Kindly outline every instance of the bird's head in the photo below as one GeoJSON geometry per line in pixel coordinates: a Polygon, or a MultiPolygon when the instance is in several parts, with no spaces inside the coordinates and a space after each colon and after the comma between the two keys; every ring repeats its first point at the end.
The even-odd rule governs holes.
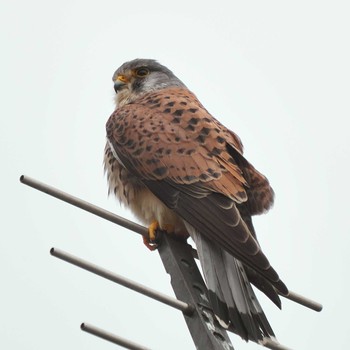
{"type": "Polygon", "coordinates": [[[137,98],[146,93],[157,90],[173,86],[186,87],[169,69],[154,60],[148,59],[136,59],[125,63],[117,69],[113,76],[114,88],[116,92],[116,105],[120,107],[125,104],[132,102],[137,98]]]}

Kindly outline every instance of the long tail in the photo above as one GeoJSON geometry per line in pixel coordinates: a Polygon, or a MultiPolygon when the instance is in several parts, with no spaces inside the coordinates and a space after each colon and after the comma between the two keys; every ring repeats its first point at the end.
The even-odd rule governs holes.
{"type": "Polygon", "coordinates": [[[244,339],[259,342],[265,338],[274,338],[274,333],[257,299],[249,281],[242,263],[216,245],[208,241],[204,236],[199,234],[192,226],[186,225],[189,232],[196,245],[200,261],[209,292],[209,298],[214,311],[220,323],[230,329],[230,328],[244,339]]]}

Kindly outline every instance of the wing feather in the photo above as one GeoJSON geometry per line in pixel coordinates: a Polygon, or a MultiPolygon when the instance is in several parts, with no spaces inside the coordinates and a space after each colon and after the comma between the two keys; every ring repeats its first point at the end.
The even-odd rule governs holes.
{"type": "Polygon", "coordinates": [[[259,245],[240,215],[237,205],[246,202],[254,214],[267,209],[273,203],[273,192],[265,177],[256,171],[242,155],[243,147],[238,137],[227,129],[208,113],[192,93],[182,88],[173,88],[149,93],[131,103],[116,110],[107,122],[107,137],[118,157],[126,168],[135,175],[159,198],[188,223],[201,233],[260,274],[283,293],[288,293],[287,289],[262,252],[259,245]],[[257,205],[261,199],[262,192],[265,199],[263,205],[257,205]],[[248,199],[251,194],[253,199],[248,199]]]}

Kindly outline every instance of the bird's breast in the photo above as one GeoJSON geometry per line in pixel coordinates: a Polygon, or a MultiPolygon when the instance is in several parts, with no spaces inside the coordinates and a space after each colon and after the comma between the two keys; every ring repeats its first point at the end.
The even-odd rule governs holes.
{"type": "Polygon", "coordinates": [[[161,228],[166,228],[170,226],[174,228],[176,234],[183,236],[187,236],[187,230],[182,219],[172,210],[170,209],[162,202],[135,176],[128,171],[115,156],[108,142],[107,143],[105,148],[104,165],[107,177],[109,194],[113,193],[118,199],[122,205],[129,208],[138,219],[144,224],[148,226],[152,221],[157,220],[161,228]]]}

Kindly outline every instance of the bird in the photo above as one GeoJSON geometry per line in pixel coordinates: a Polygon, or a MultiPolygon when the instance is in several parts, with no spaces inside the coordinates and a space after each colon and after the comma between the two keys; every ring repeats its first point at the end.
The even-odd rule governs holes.
{"type": "Polygon", "coordinates": [[[149,237],[143,239],[146,246],[152,250],[157,248],[157,232],[161,229],[179,239],[191,237],[196,246],[205,281],[207,285],[210,304],[220,324],[224,327],[232,330],[247,341],[261,342],[265,338],[276,338],[274,333],[253,289],[252,284],[264,293],[281,309],[279,294],[288,295],[288,289],[262,251],[253,226],[252,216],[267,212],[273,206],[274,192],[268,181],[243,155],[243,145],[237,134],[227,128],[209,113],[198,99],[172,71],[154,59],[134,59],[121,65],[113,75],[116,108],[106,123],[106,145],[104,153],[104,164],[108,185],[108,192],[114,194],[124,206],[128,207],[141,222],[148,226],[149,237]]]}

